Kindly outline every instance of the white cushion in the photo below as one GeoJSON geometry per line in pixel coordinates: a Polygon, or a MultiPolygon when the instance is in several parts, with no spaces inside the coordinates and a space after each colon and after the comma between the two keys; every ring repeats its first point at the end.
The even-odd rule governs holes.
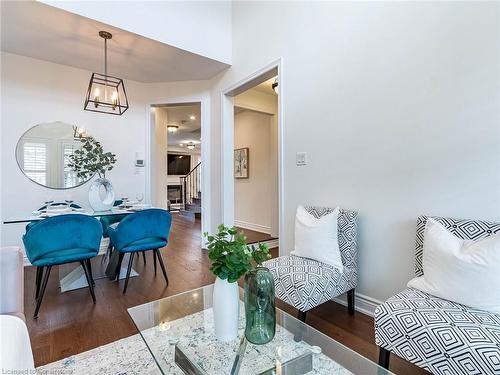
{"type": "Polygon", "coordinates": [[[295,247],[291,254],[296,256],[313,259],[333,266],[342,271],[343,267],[338,241],[338,230],[337,226],[339,211],[338,207],[330,213],[319,218],[316,218],[307,212],[303,206],[298,206],[296,215],[295,226],[295,247]]]}
{"type": "Polygon", "coordinates": [[[0,341],[3,345],[0,345],[0,369],[7,371],[1,373],[24,374],[34,374],[34,363],[28,331],[24,321],[17,317],[8,315],[0,315],[0,341]]]}
{"type": "Polygon", "coordinates": [[[500,314],[500,235],[493,235],[477,241],[463,240],[454,235],[434,219],[428,218],[424,234],[423,255],[423,267],[424,275],[413,279],[409,282],[408,286],[436,296],[468,306],[500,314]]]}

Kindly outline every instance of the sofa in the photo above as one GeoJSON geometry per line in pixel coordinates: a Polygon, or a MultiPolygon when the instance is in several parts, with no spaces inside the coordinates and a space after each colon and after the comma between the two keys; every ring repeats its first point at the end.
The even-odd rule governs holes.
{"type": "MultiPolygon", "coordinates": [[[[500,315],[472,308],[428,294],[413,288],[407,288],[387,300],[375,310],[375,340],[379,348],[379,365],[389,368],[390,352],[434,374],[445,375],[500,374],[500,315]]],[[[477,240],[500,232],[500,224],[478,220],[466,220],[438,217],[432,217],[461,239],[477,240]]],[[[422,263],[423,253],[424,233],[427,217],[422,216],[417,219],[415,265],[415,276],[422,276],[424,272],[422,263]]]]}
{"type": "Polygon", "coordinates": [[[0,368],[3,373],[19,373],[22,369],[26,373],[31,373],[30,370],[34,370],[34,363],[28,331],[25,323],[24,308],[24,276],[23,253],[19,247],[4,247],[0,249],[0,342],[9,344],[10,345],[0,344],[0,368]]]}

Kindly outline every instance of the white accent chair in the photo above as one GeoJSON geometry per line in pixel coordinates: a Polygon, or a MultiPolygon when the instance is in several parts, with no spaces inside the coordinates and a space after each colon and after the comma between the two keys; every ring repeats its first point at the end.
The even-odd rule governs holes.
{"type": "Polygon", "coordinates": [[[0,367],[2,373],[16,370],[18,374],[20,370],[30,373],[32,373],[26,370],[34,370],[34,363],[29,336],[25,322],[24,309],[24,276],[23,253],[19,247],[4,247],[0,249],[0,343],[0,367]]]}

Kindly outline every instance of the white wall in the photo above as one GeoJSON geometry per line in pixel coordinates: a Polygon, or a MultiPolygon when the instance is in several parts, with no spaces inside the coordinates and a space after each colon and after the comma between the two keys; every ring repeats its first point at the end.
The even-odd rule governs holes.
{"type": "MultiPolygon", "coordinates": [[[[1,53],[1,133],[1,178],[2,192],[0,205],[2,212],[2,222],[12,216],[25,216],[38,207],[48,197],[63,201],[68,196],[87,207],[89,182],[75,189],[63,190],[55,190],[42,187],[32,182],[22,174],[17,165],[15,157],[15,147],[20,136],[33,125],[44,122],[61,121],[81,126],[102,143],[104,148],[115,153],[118,161],[108,175],[113,184],[117,197],[126,196],[134,199],[138,192],[146,193],[146,201],[151,202],[149,170],[151,155],[148,145],[151,134],[150,103],[171,103],[201,101],[203,106],[202,113],[204,122],[210,115],[208,85],[208,81],[145,84],[127,80],[125,81],[130,107],[122,117],[96,113],[83,110],[83,103],[91,72],[11,54],[1,53]],[[145,158],[145,168],[135,168],[136,153],[145,158]]],[[[25,224],[1,224],[1,245],[20,244],[25,224]]],[[[207,140],[210,133],[207,126],[207,140]]],[[[208,153],[211,147],[205,146],[208,153]]]]}
{"type": "Polygon", "coordinates": [[[235,217],[235,224],[241,227],[271,234],[271,215],[272,205],[271,194],[273,189],[271,178],[273,171],[271,163],[271,135],[273,122],[271,115],[250,110],[246,110],[235,115],[234,124],[234,148],[249,148],[249,179],[235,179],[234,185],[235,217]]]}
{"type": "Polygon", "coordinates": [[[157,107],[152,109],[154,113],[154,133],[151,141],[152,153],[151,166],[153,171],[151,184],[152,186],[152,204],[156,207],[166,208],[167,196],[167,150],[168,134],[166,125],[168,122],[168,112],[166,108],[157,107]]]}
{"type": "MultiPolygon", "coordinates": [[[[358,293],[381,300],[400,290],[413,275],[413,268],[416,216],[426,214],[500,220],[500,151],[499,100],[500,58],[499,3],[335,2],[234,2],[233,7],[233,67],[213,80],[212,115],[212,133],[216,140],[221,141],[221,92],[281,56],[283,66],[281,88],[283,92],[285,238],[280,238],[280,250],[287,252],[292,248],[294,212],[298,204],[337,205],[359,211],[359,282],[358,293]],[[295,167],[295,153],[306,150],[310,163],[304,167],[295,167]],[[265,27],[254,27],[265,22],[265,27]]],[[[214,161],[220,160],[220,148],[215,146],[214,161]]],[[[213,189],[221,192],[220,182],[214,182],[213,189]]],[[[221,207],[220,199],[213,208],[221,207]]]]}
{"type": "Polygon", "coordinates": [[[232,41],[232,24],[231,1],[91,1],[40,1],[43,3],[89,18],[174,46],[216,60],[229,64],[231,63],[232,41]]]}

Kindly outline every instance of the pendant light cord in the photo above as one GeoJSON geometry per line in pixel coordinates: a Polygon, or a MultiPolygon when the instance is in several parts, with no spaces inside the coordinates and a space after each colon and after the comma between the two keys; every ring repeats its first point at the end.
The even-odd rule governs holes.
{"type": "Polygon", "coordinates": [[[104,38],[104,42],[105,46],[104,51],[104,73],[106,77],[107,75],[107,38],[104,38]]]}

